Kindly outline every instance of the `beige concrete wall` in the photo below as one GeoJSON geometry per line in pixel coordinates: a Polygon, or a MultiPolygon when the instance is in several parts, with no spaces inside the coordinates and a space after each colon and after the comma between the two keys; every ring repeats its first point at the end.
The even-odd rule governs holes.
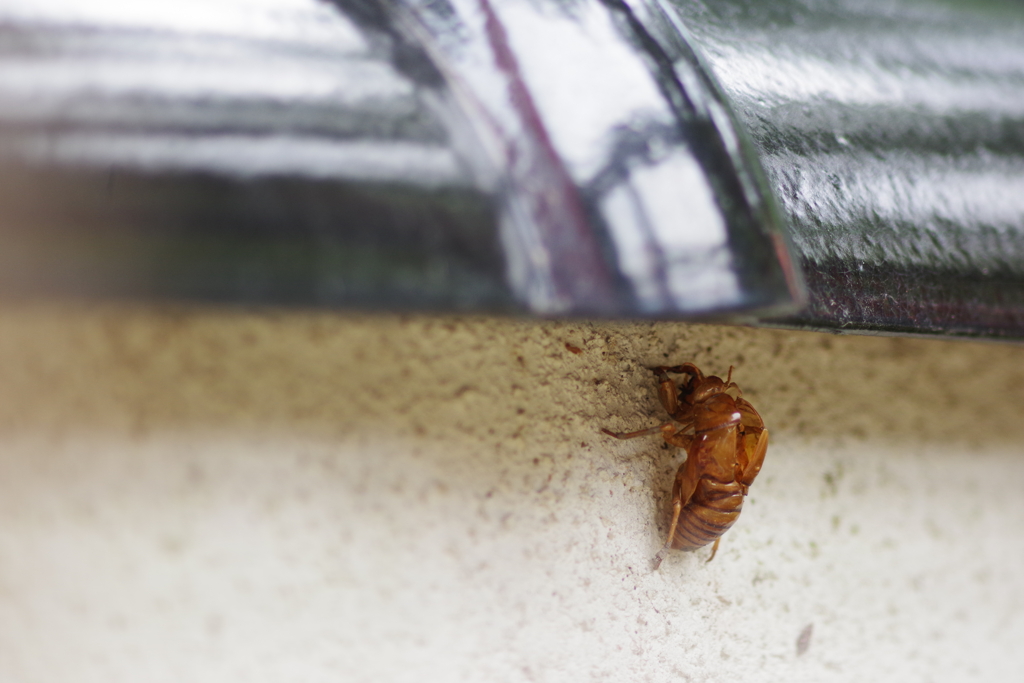
{"type": "Polygon", "coordinates": [[[0,309],[0,680],[9,682],[228,681],[914,681],[1011,680],[1020,674],[1024,635],[1024,348],[668,324],[541,323],[477,318],[389,317],[209,309],[7,304],[0,309]],[[663,540],[667,494],[682,453],[661,447],[656,438],[618,442],[599,435],[598,428],[637,429],[662,419],[647,365],[689,360],[716,374],[736,364],[735,378],[771,428],[772,448],[742,516],[710,565],[706,551],[673,555],[655,572],[650,561],[663,540]],[[813,623],[808,651],[797,655],[797,637],[813,623]]]}

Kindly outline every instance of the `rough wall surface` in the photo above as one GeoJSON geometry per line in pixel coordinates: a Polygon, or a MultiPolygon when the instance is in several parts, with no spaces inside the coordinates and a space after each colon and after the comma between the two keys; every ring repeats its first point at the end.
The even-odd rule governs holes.
{"type": "Polygon", "coordinates": [[[476,318],[386,317],[205,309],[7,305],[0,309],[0,681],[20,682],[223,681],[954,681],[1014,678],[1024,661],[1024,420],[1024,348],[668,324],[546,323],[476,318]],[[710,565],[705,551],[672,554],[657,572],[650,566],[665,531],[668,490],[682,454],[649,438],[617,443],[597,428],[638,429],[662,419],[647,366],[687,359],[716,374],[736,365],[735,378],[772,430],[768,459],[740,518],[710,565]]]}

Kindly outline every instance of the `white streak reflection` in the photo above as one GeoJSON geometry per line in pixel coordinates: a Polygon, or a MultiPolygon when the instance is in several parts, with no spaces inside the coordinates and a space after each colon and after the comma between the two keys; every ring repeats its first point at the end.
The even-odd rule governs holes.
{"type": "Polygon", "coordinates": [[[718,45],[712,53],[711,65],[726,89],[734,95],[776,105],[787,102],[831,101],[848,105],[916,107],[930,111],[954,113],[975,111],[1019,116],[1024,109],[1024,64],[1018,64],[1017,69],[1001,73],[981,72],[966,72],[955,78],[943,65],[908,64],[905,68],[864,58],[853,61],[836,61],[825,56],[774,45],[770,49],[747,45],[742,46],[718,45]]]}
{"type": "Polygon", "coordinates": [[[283,175],[318,178],[343,178],[368,181],[396,182],[429,187],[465,184],[467,180],[453,153],[445,147],[424,145],[408,142],[338,141],[292,136],[271,136],[215,135],[203,136],[169,135],[66,134],[52,137],[34,136],[9,143],[6,152],[31,163],[113,166],[146,170],[167,170],[219,172],[239,177],[283,175]]]}
{"type": "Polygon", "coordinates": [[[682,311],[729,307],[739,303],[740,289],[729,252],[727,229],[702,169],[688,153],[680,149],[656,165],[633,168],[628,180],[610,191],[602,203],[620,258],[619,267],[632,283],[641,307],[652,312],[670,307],[682,311]]]}
{"type": "Polygon", "coordinates": [[[293,42],[307,47],[316,46],[336,50],[342,48],[362,52],[366,50],[366,43],[355,27],[346,18],[327,3],[308,0],[177,0],[170,2],[107,0],[7,0],[0,8],[0,21],[19,24],[47,24],[82,28],[93,27],[103,31],[126,30],[145,32],[178,32],[192,35],[209,34],[229,36],[233,39],[250,39],[293,42]]]}

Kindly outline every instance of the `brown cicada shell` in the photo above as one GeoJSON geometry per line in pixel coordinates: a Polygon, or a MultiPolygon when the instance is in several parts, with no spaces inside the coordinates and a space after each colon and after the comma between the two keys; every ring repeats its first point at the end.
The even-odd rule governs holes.
{"type": "Polygon", "coordinates": [[[602,429],[604,433],[619,439],[628,439],[659,432],[668,443],[686,450],[689,457],[677,472],[672,493],[672,517],[667,541],[655,560],[657,568],[668,549],[693,550],[714,542],[713,559],[721,537],[739,517],[744,497],[762,467],[768,444],[768,433],[760,416],[750,403],[740,397],[739,387],[731,381],[732,367],[725,381],[715,376],[706,377],[692,362],[676,366],[661,366],[653,369],[659,383],[659,399],[672,419],[660,425],[630,433],[617,433],[602,429]],[[689,376],[680,386],[669,377],[669,373],[689,376]]]}

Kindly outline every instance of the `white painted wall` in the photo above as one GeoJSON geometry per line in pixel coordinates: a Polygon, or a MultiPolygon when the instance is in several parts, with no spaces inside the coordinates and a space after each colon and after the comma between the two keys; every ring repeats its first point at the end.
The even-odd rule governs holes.
{"type": "Polygon", "coordinates": [[[0,680],[13,683],[162,681],[929,681],[1014,680],[1024,663],[1024,349],[1007,346],[864,338],[673,324],[535,323],[480,318],[350,317],[334,314],[7,304],[0,308],[0,680]],[[597,428],[637,429],[661,419],[647,365],[687,360],[717,374],[736,364],[735,376],[773,434],[765,468],[714,562],[705,565],[706,552],[673,555],[656,573],[649,562],[662,542],[667,494],[681,454],[650,439],[616,443],[597,428]],[[795,642],[807,624],[814,624],[809,649],[798,657],[795,642]]]}

